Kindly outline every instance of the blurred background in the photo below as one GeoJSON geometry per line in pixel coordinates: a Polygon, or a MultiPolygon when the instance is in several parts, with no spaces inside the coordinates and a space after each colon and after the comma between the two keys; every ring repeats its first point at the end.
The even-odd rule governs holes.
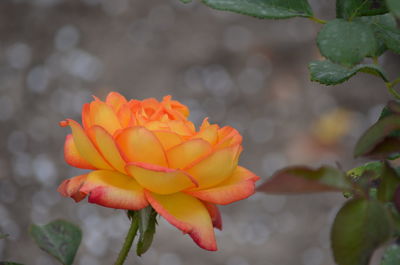
{"type": "MultiPolygon", "coordinates": [[[[185,5],[177,0],[1,0],[0,8],[0,231],[11,235],[0,243],[0,260],[8,260],[31,265],[50,265],[58,263],[38,249],[27,234],[30,223],[44,224],[57,218],[63,218],[80,225],[84,233],[83,241],[77,255],[75,265],[112,265],[130,223],[123,211],[105,208],[83,202],[76,204],[70,199],[61,197],[55,190],[64,179],[77,175],[79,171],[67,166],[63,159],[63,141],[69,130],[58,126],[58,122],[66,118],[80,119],[81,105],[95,95],[102,98],[111,90],[117,91],[129,98],[141,99],[151,97],[160,99],[168,93],[190,107],[192,120],[197,124],[208,115],[212,122],[236,127],[244,136],[244,149],[240,163],[256,172],[264,180],[281,167],[303,163],[314,166],[322,164],[339,165],[345,170],[364,161],[355,161],[351,155],[353,146],[362,132],[377,119],[381,108],[389,97],[381,80],[361,73],[343,85],[328,87],[310,82],[306,64],[320,57],[314,41],[320,26],[306,19],[262,20],[230,13],[215,11],[197,2],[185,5]]],[[[340,194],[326,194],[295,196],[272,196],[259,193],[247,200],[221,207],[225,230],[216,232],[219,252],[207,252],[197,247],[190,238],[161,219],[153,246],[141,259],[131,255],[126,264],[164,265],[334,265],[329,248],[329,229],[334,216],[344,199],[340,194]]],[[[334,1],[312,0],[311,4],[317,17],[327,19],[334,18],[334,1]]],[[[399,57],[389,53],[381,60],[392,79],[399,68],[399,57]]]]}

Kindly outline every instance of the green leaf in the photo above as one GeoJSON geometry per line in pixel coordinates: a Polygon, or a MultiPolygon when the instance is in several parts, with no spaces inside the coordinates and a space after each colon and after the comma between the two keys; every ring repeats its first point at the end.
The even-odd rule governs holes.
{"type": "Polygon", "coordinates": [[[383,202],[389,202],[394,200],[394,196],[396,188],[400,185],[400,178],[397,173],[396,170],[391,167],[389,163],[385,161],[384,164],[383,170],[381,173],[381,181],[378,187],[377,194],[379,200],[383,202]]]}
{"type": "Polygon", "coordinates": [[[378,35],[384,42],[387,47],[387,48],[396,53],[400,54],[400,31],[398,28],[390,27],[386,25],[379,24],[375,24],[375,31],[376,29],[378,35]]]}
{"type": "Polygon", "coordinates": [[[352,169],[347,172],[347,175],[354,181],[356,181],[367,172],[372,172],[373,175],[377,176],[381,175],[382,171],[384,168],[384,166],[382,162],[378,161],[372,161],[374,162],[369,162],[363,165],[352,169]]]}
{"type": "Polygon", "coordinates": [[[370,127],[361,137],[358,141],[355,147],[354,154],[355,157],[363,156],[367,156],[381,158],[385,158],[397,153],[400,152],[400,138],[392,135],[390,135],[400,129],[400,115],[396,114],[398,115],[393,115],[383,118],[370,127]]]}
{"type": "Polygon", "coordinates": [[[63,220],[57,220],[48,224],[41,226],[33,224],[30,228],[30,234],[34,239],[40,248],[53,256],[63,264],[66,265],[71,265],[73,262],[76,253],[79,247],[82,237],[82,233],[79,227],[73,224],[63,220]]]}
{"type": "Polygon", "coordinates": [[[0,260],[0,265],[24,265],[22,264],[13,262],[1,261],[0,260]]]}
{"type": "Polygon", "coordinates": [[[396,28],[397,26],[396,20],[392,14],[388,13],[387,14],[374,16],[366,16],[357,18],[357,22],[358,21],[368,24],[370,26],[374,33],[377,43],[376,49],[370,54],[366,55],[369,57],[379,57],[384,52],[387,50],[387,46],[386,46],[384,41],[379,35],[379,28],[377,28],[377,26],[382,25],[392,28],[396,28]]]}
{"type": "Polygon", "coordinates": [[[347,202],[338,213],[335,219],[331,232],[331,242],[335,261],[339,265],[367,265],[374,250],[389,239],[391,235],[391,227],[390,218],[382,203],[374,200],[369,201],[365,199],[355,199],[347,202]]]}
{"type": "Polygon", "coordinates": [[[346,81],[357,73],[360,72],[369,73],[381,77],[383,80],[388,81],[387,77],[382,68],[376,65],[370,64],[361,64],[356,66],[352,68],[348,68],[344,66],[334,63],[328,60],[323,61],[314,61],[309,64],[309,69],[311,76],[311,80],[327,85],[335,85],[346,81]]]}
{"type": "Polygon", "coordinates": [[[315,169],[310,168],[303,166],[294,166],[285,168],[277,172],[268,180],[259,187],[258,191],[269,193],[307,193],[331,191],[342,191],[349,190],[351,186],[347,179],[345,174],[336,168],[325,166],[315,169]]]}
{"type": "Polygon", "coordinates": [[[286,1],[278,0],[203,0],[203,2],[210,7],[218,10],[229,11],[242,14],[264,19],[279,19],[295,17],[311,17],[313,14],[310,6],[307,0],[284,0],[286,1]]]}
{"type": "Polygon", "coordinates": [[[377,43],[375,38],[374,33],[369,25],[356,21],[348,21],[341,19],[330,20],[327,24],[326,23],[318,34],[317,39],[317,43],[320,51],[323,56],[334,62],[349,66],[351,66],[358,63],[369,54],[376,50],[377,43]]]}
{"type": "Polygon", "coordinates": [[[157,212],[150,206],[139,211],[139,217],[140,219],[139,224],[139,228],[140,236],[137,244],[137,248],[136,251],[138,256],[140,256],[146,252],[152,244],[154,233],[155,235],[157,220],[156,222],[157,212]]]}
{"type": "Polygon", "coordinates": [[[393,244],[386,248],[386,249],[383,255],[381,265],[399,265],[400,263],[400,246],[396,244],[393,244]]]}
{"type": "Polygon", "coordinates": [[[367,16],[383,14],[389,12],[386,5],[385,0],[336,0],[336,9],[337,17],[340,18],[352,19],[352,18],[360,16],[367,16]]]}
{"type": "Polygon", "coordinates": [[[393,14],[399,18],[400,18],[400,1],[396,0],[386,0],[387,4],[387,5],[389,9],[393,14]]]}
{"type": "Polygon", "coordinates": [[[192,0],[179,0],[184,3],[188,3],[192,2],[192,0]]]}

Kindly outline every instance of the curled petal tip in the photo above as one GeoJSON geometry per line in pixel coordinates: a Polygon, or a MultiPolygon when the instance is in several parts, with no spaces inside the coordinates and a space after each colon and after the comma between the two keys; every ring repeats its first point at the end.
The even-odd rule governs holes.
{"type": "Polygon", "coordinates": [[[66,120],[62,120],[64,121],[60,121],[59,124],[60,127],[65,127],[69,125],[69,122],[66,120]]]}

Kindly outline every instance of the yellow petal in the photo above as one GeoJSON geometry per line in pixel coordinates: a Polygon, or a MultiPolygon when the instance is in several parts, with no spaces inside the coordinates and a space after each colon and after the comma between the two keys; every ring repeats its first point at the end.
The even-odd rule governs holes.
{"type": "Polygon", "coordinates": [[[188,191],[187,193],[200,199],[204,201],[209,202],[215,204],[221,204],[223,205],[232,203],[236,201],[244,199],[252,195],[255,191],[255,183],[259,178],[255,174],[248,170],[242,167],[238,166],[230,177],[221,183],[214,187],[208,189],[193,191],[188,191]]]}
{"type": "Polygon", "coordinates": [[[153,131],[153,132],[159,140],[161,143],[165,151],[183,142],[182,138],[177,134],[173,132],[167,131],[153,131]]]}
{"type": "Polygon", "coordinates": [[[107,95],[106,102],[107,104],[112,107],[115,112],[118,112],[121,107],[125,104],[127,103],[127,101],[124,96],[117,92],[111,92],[107,95]]]}
{"type": "Polygon", "coordinates": [[[90,113],[92,124],[93,125],[98,125],[102,127],[109,133],[113,135],[116,130],[121,129],[121,125],[116,114],[110,106],[109,107],[106,103],[99,101],[101,100],[97,100],[90,103],[90,113]]]}
{"type": "Polygon", "coordinates": [[[232,175],[234,169],[236,168],[241,147],[238,145],[226,148],[217,150],[213,153],[194,165],[184,170],[187,172],[197,180],[199,184],[199,188],[195,189],[203,189],[211,187],[216,185],[220,183],[232,175]]]}
{"type": "Polygon", "coordinates": [[[146,189],[159,194],[169,194],[178,192],[191,187],[194,187],[198,184],[188,175],[182,171],[176,170],[172,170],[167,168],[141,163],[134,163],[126,166],[126,169],[130,175],[134,177],[139,184],[146,189]]]}
{"type": "Polygon", "coordinates": [[[170,223],[185,233],[189,233],[193,240],[201,247],[207,250],[213,251],[217,250],[212,221],[209,212],[203,203],[195,198],[183,193],[177,193],[169,195],[159,195],[146,191],[145,192],[146,197],[154,209],[170,223]]]}
{"type": "Polygon", "coordinates": [[[73,138],[76,148],[81,156],[92,165],[96,168],[101,169],[108,169],[112,170],[112,168],[101,155],[93,144],[80,125],[76,122],[69,119],[65,122],[71,127],[73,138]]]}
{"type": "Polygon", "coordinates": [[[87,169],[97,169],[94,167],[87,161],[82,157],[78,151],[74,142],[72,134],[68,134],[66,138],[64,146],[64,157],[66,162],[70,165],[78,168],[87,169]]]}
{"type": "Polygon", "coordinates": [[[162,166],[167,167],[167,162],[164,150],[160,142],[154,134],[146,128],[138,126],[134,126],[123,130],[120,134],[116,136],[116,141],[119,147],[123,154],[123,156],[127,162],[140,162],[162,166]]]}
{"type": "Polygon", "coordinates": [[[176,146],[167,151],[167,155],[170,167],[173,168],[180,169],[184,168],[188,166],[195,161],[204,156],[208,154],[212,151],[212,147],[209,143],[202,139],[193,139],[176,146]]]}
{"type": "Polygon", "coordinates": [[[144,208],[148,205],[147,199],[145,198],[143,189],[132,177],[114,171],[101,170],[93,171],[88,175],[84,184],[79,191],[89,195],[89,202],[98,204],[106,207],[118,209],[137,210],[144,208]]]}
{"type": "Polygon", "coordinates": [[[106,130],[99,126],[94,126],[90,129],[93,136],[96,142],[98,148],[103,156],[109,163],[112,166],[117,170],[122,173],[126,173],[125,168],[126,164],[121,155],[112,137],[106,130]]]}
{"type": "Polygon", "coordinates": [[[218,126],[216,125],[210,125],[202,130],[192,138],[200,138],[205,140],[211,144],[212,145],[213,145],[217,142],[218,138],[218,126]]]}

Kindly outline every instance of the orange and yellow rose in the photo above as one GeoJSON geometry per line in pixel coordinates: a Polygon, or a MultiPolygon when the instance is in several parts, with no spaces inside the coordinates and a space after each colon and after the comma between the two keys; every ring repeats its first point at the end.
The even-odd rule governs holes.
{"type": "Polygon", "coordinates": [[[78,202],[88,196],[89,202],[116,209],[138,210],[150,205],[170,223],[189,235],[201,247],[208,250],[217,250],[213,227],[222,228],[220,213],[216,205],[225,205],[248,197],[254,193],[255,182],[260,178],[237,163],[242,149],[242,137],[234,128],[227,126],[221,128],[205,119],[198,131],[188,119],[189,111],[187,107],[167,96],[160,102],[152,98],[141,101],[135,100],[128,101],[121,95],[112,91],[104,102],[96,98],[90,103],[84,104],[82,112],[82,126],[76,121],[70,119],[60,122],[60,126],[70,126],[72,134],[67,135],[64,150],[66,162],[74,167],[93,170],[87,174],[74,177],[64,181],[57,190],[63,195],[72,198],[78,202]]]}

